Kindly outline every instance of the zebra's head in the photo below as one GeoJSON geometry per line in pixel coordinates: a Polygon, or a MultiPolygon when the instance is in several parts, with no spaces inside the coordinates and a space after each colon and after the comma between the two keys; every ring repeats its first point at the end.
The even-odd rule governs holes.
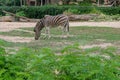
{"type": "Polygon", "coordinates": [[[35,27],[34,28],[35,36],[35,40],[38,40],[41,34],[41,31],[44,27],[43,19],[40,19],[37,23],[35,27]]]}

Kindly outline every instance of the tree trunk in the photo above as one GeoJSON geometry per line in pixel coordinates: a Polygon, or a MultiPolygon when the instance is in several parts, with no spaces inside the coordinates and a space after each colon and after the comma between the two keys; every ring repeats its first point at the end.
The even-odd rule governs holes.
{"type": "Polygon", "coordinates": [[[98,0],[98,7],[100,5],[100,1],[98,0]]]}
{"type": "Polygon", "coordinates": [[[37,0],[35,2],[35,6],[37,6],[37,0]]]}
{"type": "Polygon", "coordinates": [[[47,0],[45,0],[45,6],[47,4],[47,0]]]}
{"type": "Polygon", "coordinates": [[[24,5],[26,5],[26,0],[24,0],[24,5]]]}
{"type": "Polygon", "coordinates": [[[20,0],[20,4],[22,7],[22,0],[20,0]]]}
{"type": "Polygon", "coordinates": [[[43,4],[43,0],[41,0],[41,7],[43,4]]]}
{"type": "Polygon", "coordinates": [[[14,0],[14,6],[16,6],[16,1],[14,0]]]}

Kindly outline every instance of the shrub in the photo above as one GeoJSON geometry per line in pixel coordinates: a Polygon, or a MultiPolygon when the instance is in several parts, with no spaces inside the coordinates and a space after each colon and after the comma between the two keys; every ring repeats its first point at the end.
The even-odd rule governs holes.
{"type": "Polygon", "coordinates": [[[101,11],[103,13],[109,15],[113,15],[120,14],[120,7],[97,7],[97,9],[101,11]]]}
{"type": "Polygon", "coordinates": [[[3,80],[119,80],[120,78],[120,69],[119,71],[120,63],[120,56],[117,56],[114,54],[115,50],[114,48],[110,48],[102,49],[98,48],[86,50],[83,50],[77,47],[80,45],[76,44],[71,46],[66,47],[62,50],[60,51],[64,54],[59,55],[59,56],[54,54],[54,53],[51,49],[47,48],[38,49],[36,50],[29,48],[23,48],[16,52],[16,54],[10,55],[8,53],[6,57],[6,55],[0,56],[0,79],[3,80]],[[98,51],[102,51],[97,53],[99,53],[100,54],[95,54],[93,55],[89,53],[94,53],[94,51],[96,52],[98,51]]]}
{"type": "Polygon", "coordinates": [[[17,12],[16,15],[19,16],[26,16],[24,11],[19,11],[21,12],[17,12]]]}
{"type": "Polygon", "coordinates": [[[72,8],[69,9],[65,11],[64,10],[64,14],[69,14],[67,15],[72,14],[79,14],[79,11],[76,9],[70,9],[72,8]]]}
{"type": "Polygon", "coordinates": [[[0,47],[0,56],[6,53],[5,49],[2,47],[0,47]]]}
{"type": "Polygon", "coordinates": [[[92,7],[88,6],[84,7],[80,6],[52,6],[49,5],[45,6],[38,6],[34,7],[30,6],[26,7],[28,6],[18,7],[15,6],[11,7],[0,7],[0,15],[6,15],[1,11],[4,10],[14,13],[18,13],[22,14],[20,12],[22,11],[26,17],[33,18],[41,18],[45,15],[47,14],[50,15],[54,15],[61,14],[66,11],[71,12],[77,14],[88,14],[92,12],[97,13],[101,12],[101,13],[109,15],[113,15],[120,14],[120,7],[92,7]]]}
{"type": "Polygon", "coordinates": [[[93,8],[90,13],[97,14],[101,14],[103,13],[99,10],[95,8],[93,8]]]}
{"type": "Polygon", "coordinates": [[[79,4],[81,6],[92,6],[92,1],[90,0],[83,0],[85,1],[80,1],[79,4]]]}

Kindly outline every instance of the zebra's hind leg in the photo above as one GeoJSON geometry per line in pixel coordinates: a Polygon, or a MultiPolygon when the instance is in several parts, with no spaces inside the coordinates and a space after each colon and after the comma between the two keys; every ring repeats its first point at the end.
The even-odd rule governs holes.
{"type": "Polygon", "coordinates": [[[69,37],[69,32],[70,31],[66,30],[66,36],[69,37]]]}
{"type": "Polygon", "coordinates": [[[62,32],[62,36],[60,37],[65,38],[67,38],[66,34],[65,36],[66,32],[66,29],[67,28],[63,27],[62,32]]]}
{"type": "Polygon", "coordinates": [[[66,30],[65,33],[66,38],[70,37],[69,36],[69,31],[66,30]]]}
{"type": "Polygon", "coordinates": [[[65,25],[67,26],[63,27],[63,38],[68,38],[69,36],[69,25],[65,25]]]}
{"type": "Polygon", "coordinates": [[[65,26],[66,37],[69,37],[69,22],[67,22],[65,26]]]}

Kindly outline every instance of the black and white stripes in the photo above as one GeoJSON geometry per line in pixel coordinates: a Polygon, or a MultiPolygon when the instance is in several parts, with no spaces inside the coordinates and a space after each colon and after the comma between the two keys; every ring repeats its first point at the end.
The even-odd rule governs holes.
{"type": "Polygon", "coordinates": [[[63,32],[69,32],[69,20],[67,16],[65,15],[61,15],[63,14],[54,16],[46,15],[45,16],[45,17],[39,20],[36,25],[34,29],[35,34],[35,38],[37,41],[39,37],[42,29],[45,27],[46,31],[46,33],[48,36],[49,38],[50,36],[50,28],[55,27],[61,26],[63,30],[63,32]]]}

